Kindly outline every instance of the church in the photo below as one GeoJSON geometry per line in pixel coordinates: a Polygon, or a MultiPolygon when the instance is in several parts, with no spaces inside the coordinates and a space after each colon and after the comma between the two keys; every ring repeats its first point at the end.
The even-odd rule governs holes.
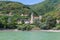
{"type": "MultiPolygon", "coordinates": [[[[16,22],[19,24],[20,24],[24,21],[25,24],[33,24],[35,19],[40,19],[41,21],[42,17],[43,16],[34,16],[34,13],[31,13],[30,18],[26,18],[22,20],[23,19],[20,19],[16,22]]],[[[21,14],[21,16],[29,16],[26,14],[21,14]]]]}

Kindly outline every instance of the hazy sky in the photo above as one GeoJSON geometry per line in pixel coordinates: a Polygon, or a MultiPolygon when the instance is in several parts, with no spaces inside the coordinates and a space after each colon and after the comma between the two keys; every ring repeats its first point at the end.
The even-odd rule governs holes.
{"type": "Polygon", "coordinates": [[[11,1],[15,1],[20,2],[27,5],[35,4],[41,2],[45,0],[9,0],[11,1]]]}

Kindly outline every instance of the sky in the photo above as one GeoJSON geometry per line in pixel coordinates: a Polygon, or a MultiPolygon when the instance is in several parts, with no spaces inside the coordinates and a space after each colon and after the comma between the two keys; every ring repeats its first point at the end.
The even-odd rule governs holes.
{"type": "Polygon", "coordinates": [[[30,5],[42,2],[43,1],[45,0],[9,0],[12,1],[20,2],[26,5],[30,5]]]}

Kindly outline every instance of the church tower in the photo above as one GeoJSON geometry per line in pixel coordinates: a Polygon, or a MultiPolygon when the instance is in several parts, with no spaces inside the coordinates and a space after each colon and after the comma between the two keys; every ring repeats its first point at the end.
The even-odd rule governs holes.
{"type": "Polygon", "coordinates": [[[33,13],[31,13],[31,18],[30,23],[33,24],[33,18],[34,20],[33,16],[33,13]]]}

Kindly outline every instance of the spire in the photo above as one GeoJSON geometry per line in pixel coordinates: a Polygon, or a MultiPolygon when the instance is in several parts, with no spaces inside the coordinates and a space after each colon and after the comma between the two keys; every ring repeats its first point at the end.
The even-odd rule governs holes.
{"type": "Polygon", "coordinates": [[[33,13],[31,13],[31,18],[30,22],[32,25],[33,21],[33,13]]]}

